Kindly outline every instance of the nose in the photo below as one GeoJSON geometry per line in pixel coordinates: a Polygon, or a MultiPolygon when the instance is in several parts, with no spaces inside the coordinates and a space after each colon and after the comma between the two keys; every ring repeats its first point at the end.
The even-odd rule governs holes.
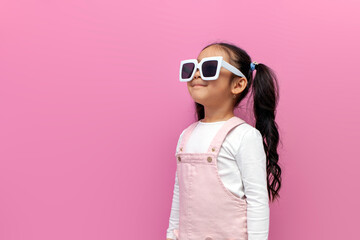
{"type": "Polygon", "coordinates": [[[200,78],[200,73],[199,69],[197,69],[194,75],[194,79],[198,78],[199,76],[200,78]]]}

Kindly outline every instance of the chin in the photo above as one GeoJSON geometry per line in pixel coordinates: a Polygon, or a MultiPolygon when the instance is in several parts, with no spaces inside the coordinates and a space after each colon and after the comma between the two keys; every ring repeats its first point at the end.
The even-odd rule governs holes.
{"type": "Polygon", "coordinates": [[[195,96],[191,97],[193,98],[194,102],[204,105],[205,102],[206,104],[206,98],[195,96]]]}

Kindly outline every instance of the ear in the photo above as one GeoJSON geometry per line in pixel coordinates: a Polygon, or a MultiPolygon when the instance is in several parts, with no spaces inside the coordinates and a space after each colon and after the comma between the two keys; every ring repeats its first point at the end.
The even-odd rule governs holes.
{"type": "Polygon", "coordinates": [[[240,93],[246,88],[247,84],[247,79],[243,77],[235,77],[237,78],[233,79],[232,85],[232,89],[231,90],[233,94],[238,94],[240,93]]]}

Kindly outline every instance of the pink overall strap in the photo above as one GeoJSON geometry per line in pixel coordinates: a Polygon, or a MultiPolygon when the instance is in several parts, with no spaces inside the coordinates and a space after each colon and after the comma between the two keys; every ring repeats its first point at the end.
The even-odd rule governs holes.
{"type": "Polygon", "coordinates": [[[232,129],[241,124],[245,122],[245,121],[240,118],[236,116],[233,116],[233,117],[227,120],[217,133],[211,143],[208,150],[208,153],[212,152],[216,154],[216,155],[219,153],[221,146],[227,135],[232,129]]]}
{"type": "MultiPolygon", "coordinates": [[[[182,137],[179,147],[179,149],[185,149],[185,145],[193,130],[196,126],[198,123],[198,121],[191,124],[191,125],[186,128],[182,137]]],[[[183,151],[184,153],[184,150],[183,151]]]]}

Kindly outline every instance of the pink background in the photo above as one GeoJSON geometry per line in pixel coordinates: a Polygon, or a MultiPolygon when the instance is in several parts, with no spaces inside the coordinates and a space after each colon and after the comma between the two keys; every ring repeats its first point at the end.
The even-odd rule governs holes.
{"type": "MultiPolygon", "coordinates": [[[[178,82],[179,61],[188,58],[196,58],[202,47],[214,41],[229,41],[245,49],[254,60],[268,65],[278,73],[280,88],[280,101],[277,114],[281,142],[279,146],[280,164],[283,170],[283,183],[280,200],[270,204],[270,239],[358,239],[359,197],[359,86],[359,4],[357,0],[287,1],[116,1],[4,1],[0,3],[0,240],[129,239],[165,239],[168,225],[176,166],[175,149],[179,133],[194,120],[193,102],[184,83],[178,82]]],[[[251,106],[243,104],[237,115],[250,120],[251,106]]]]}

